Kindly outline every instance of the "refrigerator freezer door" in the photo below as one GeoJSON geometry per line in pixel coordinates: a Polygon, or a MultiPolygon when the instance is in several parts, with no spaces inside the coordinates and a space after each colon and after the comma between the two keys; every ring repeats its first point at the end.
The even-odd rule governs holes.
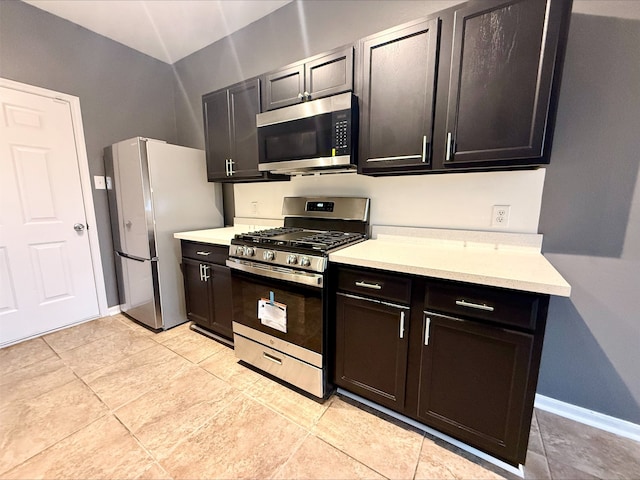
{"type": "Polygon", "coordinates": [[[117,207],[117,225],[119,245],[115,249],[137,258],[151,259],[156,256],[153,209],[145,142],[138,138],[129,140],[113,145],[113,185],[117,207]]]}
{"type": "Polygon", "coordinates": [[[158,263],[154,261],[134,259],[117,252],[116,263],[118,275],[120,298],[120,310],[138,321],[154,329],[159,329],[163,327],[159,295],[156,294],[158,286],[158,263]]]}

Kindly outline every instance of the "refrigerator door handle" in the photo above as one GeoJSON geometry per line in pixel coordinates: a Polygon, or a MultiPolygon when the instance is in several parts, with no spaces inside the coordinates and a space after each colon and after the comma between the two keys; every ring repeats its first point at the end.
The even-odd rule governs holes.
{"type": "Polygon", "coordinates": [[[157,261],[159,257],[153,257],[149,259],[147,259],[131,255],[118,251],[114,252],[119,256],[125,258],[140,262],[153,261],[157,261]]]}

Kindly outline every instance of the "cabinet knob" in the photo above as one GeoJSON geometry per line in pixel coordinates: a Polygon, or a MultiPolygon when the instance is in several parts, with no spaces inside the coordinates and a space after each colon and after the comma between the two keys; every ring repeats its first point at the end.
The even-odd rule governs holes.
{"type": "Polygon", "coordinates": [[[298,99],[302,100],[303,98],[304,100],[304,95],[301,93],[298,94],[298,99]]]}
{"type": "Polygon", "coordinates": [[[311,94],[307,91],[305,91],[304,94],[305,99],[308,100],[311,98],[311,94]]]}

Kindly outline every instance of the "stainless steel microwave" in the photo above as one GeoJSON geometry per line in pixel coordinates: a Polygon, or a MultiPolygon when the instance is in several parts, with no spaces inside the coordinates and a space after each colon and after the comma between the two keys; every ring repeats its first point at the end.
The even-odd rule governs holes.
{"type": "Polygon", "coordinates": [[[259,170],[282,174],[301,174],[319,172],[332,172],[356,169],[357,155],[356,156],[358,114],[357,97],[349,92],[257,114],[258,145],[259,155],[259,170]]]}

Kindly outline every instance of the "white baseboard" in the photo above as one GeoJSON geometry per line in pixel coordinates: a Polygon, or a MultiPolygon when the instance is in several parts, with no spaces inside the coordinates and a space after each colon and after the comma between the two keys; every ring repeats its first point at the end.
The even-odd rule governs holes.
{"type": "Polygon", "coordinates": [[[119,304],[118,306],[109,307],[108,310],[109,316],[113,316],[122,312],[121,311],[119,304]]]}
{"type": "Polygon", "coordinates": [[[534,406],[539,409],[609,432],[617,435],[637,441],[640,441],[640,425],[571,404],[538,394],[536,394],[534,406]]]}

